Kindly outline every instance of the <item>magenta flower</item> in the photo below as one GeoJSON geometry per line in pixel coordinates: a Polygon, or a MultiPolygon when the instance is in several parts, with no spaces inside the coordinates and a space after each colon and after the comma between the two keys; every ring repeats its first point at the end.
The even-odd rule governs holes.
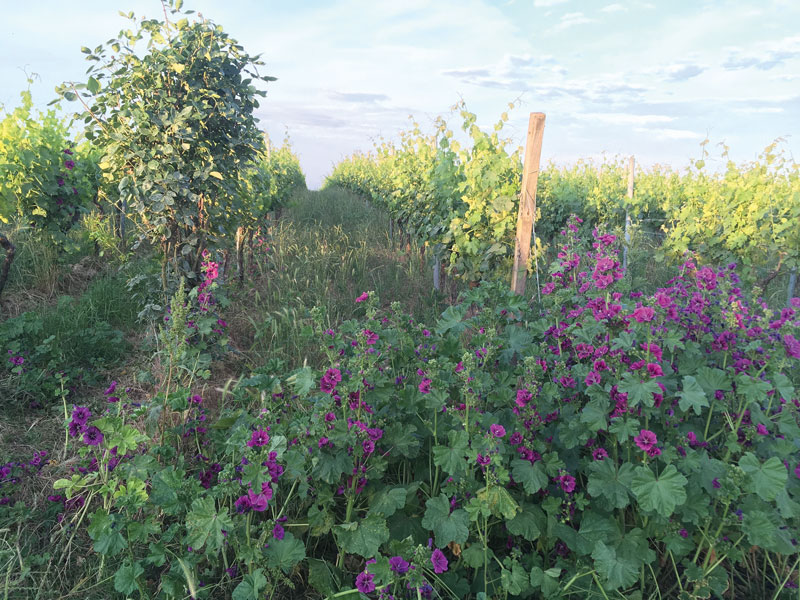
{"type": "Polygon", "coordinates": [[[436,548],[433,552],[431,556],[431,562],[434,569],[434,573],[439,574],[446,572],[448,569],[448,561],[444,554],[440,549],[436,548]]]}
{"type": "Polygon", "coordinates": [[[600,447],[595,449],[592,453],[593,460],[597,461],[601,461],[608,456],[607,452],[604,448],[600,447]]]}
{"type": "Polygon", "coordinates": [[[464,369],[463,362],[461,361],[459,361],[454,371],[457,372],[455,373],[462,372],[464,369]]]}
{"type": "Polygon", "coordinates": [[[98,446],[103,441],[104,437],[98,428],[94,426],[91,426],[86,428],[83,434],[83,440],[85,444],[94,446],[98,446]]]}
{"type": "Polygon", "coordinates": [[[360,303],[367,300],[369,296],[368,292],[363,292],[355,301],[356,303],[360,303]]]}
{"type": "Polygon", "coordinates": [[[251,507],[254,511],[261,512],[265,511],[268,505],[268,499],[265,494],[261,493],[255,494],[252,489],[249,489],[247,495],[251,507]]]}
{"type": "Polygon", "coordinates": [[[74,406],[72,413],[72,420],[76,423],[80,425],[85,425],[91,416],[91,411],[87,407],[81,406],[74,406]]]}
{"type": "Polygon", "coordinates": [[[86,429],[85,423],[79,423],[71,420],[68,426],[69,435],[72,437],[76,437],[84,433],[86,429]]]}
{"type": "Polygon", "coordinates": [[[576,481],[574,477],[568,474],[565,474],[559,477],[559,483],[562,490],[566,493],[572,493],[575,489],[576,485],[576,481]]]}
{"type": "Polygon", "coordinates": [[[798,464],[794,470],[794,473],[797,478],[800,478],[800,463],[798,463],[798,464]]]}
{"type": "Polygon", "coordinates": [[[785,347],[786,353],[790,356],[795,358],[800,359],[800,342],[790,334],[786,334],[783,336],[783,340],[785,347]]]}
{"type": "Polygon", "coordinates": [[[104,391],[104,395],[109,396],[113,394],[117,386],[117,382],[116,381],[112,381],[108,388],[104,391]]]}
{"type": "Polygon", "coordinates": [[[652,321],[655,315],[653,308],[649,307],[640,307],[635,309],[632,315],[633,319],[640,323],[643,323],[652,321]]]}
{"type": "Polygon", "coordinates": [[[371,454],[375,449],[375,443],[371,439],[367,439],[362,442],[362,447],[364,451],[365,454],[371,454]]]}
{"type": "Polygon", "coordinates": [[[258,447],[265,446],[270,442],[270,437],[266,430],[260,429],[252,432],[251,439],[245,444],[249,447],[258,447]]]}
{"type": "Polygon", "coordinates": [[[657,437],[655,433],[651,431],[642,429],[639,436],[634,437],[634,441],[640,449],[646,452],[653,448],[657,443],[657,437]]]}
{"type": "Polygon", "coordinates": [[[505,436],[506,432],[505,428],[501,425],[497,424],[492,424],[490,427],[490,432],[493,436],[497,438],[501,438],[505,436]]]}
{"type": "Polygon", "coordinates": [[[234,506],[238,513],[242,514],[248,511],[252,508],[250,500],[248,495],[243,495],[234,502],[234,506]]]}
{"type": "Polygon", "coordinates": [[[377,333],[375,333],[368,329],[363,330],[363,335],[365,336],[367,345],[373,345],[378,342],[379,337],[377,333]]]}
{"type": "Polygon", "coordinates": [[[594,370],[589,372],[585,378],[585,383],[588,387],[595,384],[599,384],[601,381],[601,374],[594,370]]]}
{"type": "Polygon", "coordinates": [[[74,161],[70,160],[66,160],[65,162],[65,166],[68,170],[72,170],[75,166],[75,165],[74,161]]]}
{"type": "Polygon", "coordinates": [[[519,408],[524,408],[527,404],[532,398],[532,393],[526,388],[522,388],[517,390],[515,402],[519,408]]]}
{"type": "Polygon", "coordinates": [[[277,523],[272,530],[272,534],[274,539],[280,540],[284,539],[285,535],[285,530],[281,524],[277,523]]]}
{"type": "Polygon", "coordinates": [[[389,559],[390,569],[395,572],[401,575],[407,573],[411,565],[400,556],[395,556],[389,559]]]}
{"type": "Polygon", "coordinates": [[[488,465],[491,461],[491,457],[488,455],[485,456],[478,452],[476,462],[480,465],[488,465]]]}
{"type": "Polygon", "coordinates": [[[650,377],[654,377],[663,376],[663,371],[661,366],[655,363],[647,363],[647,370],[650,377]]]}
{"type": "Polygon", "coordinates": [[[356,586],[357,590],[363,594],[369,594],[375,590],[374,578],[374,574],[364,571],[357,576],[356,581],[356,586]]]}
{"type": "Polygon", "coordinates": [[[756,429],[758,434],[763,436],[768,435],[768,430],[766,426],[762,424],[758,424],[756,429]]]}
{"type": "Polygon", "coordinates": [[[427,378],[423,378],[418,387],[419,391],[423,394],[428,394],[431,390],[431,385],[432,381],[427,378]]]}

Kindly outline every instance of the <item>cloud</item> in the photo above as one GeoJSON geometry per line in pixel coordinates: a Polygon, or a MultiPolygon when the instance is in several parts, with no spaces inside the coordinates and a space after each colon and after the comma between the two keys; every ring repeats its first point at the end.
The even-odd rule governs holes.
{"type": "Polygon", "coordinates": [[[581,120],[590,121],[613,125],[646,125],[652,123],[666,123],[674,121],[676,117],[664,115],[642,115],[626,113],[586,113],[575,116],[581,120]]]}
{"type": "Polygon", "coordinates": [[[627,11],[626,7],[621,4],[617,3],[613,3],[606,6],[599,10],[602,12],[610,13],[614,12],[618,12],[627,11]]]}
{"type": "Polygon", "coordinates": [[[534,0],[534,6],[538,8],[544,8],[551,7],[568,2],[570,0],[534,0]]]}
{"type": "Polygon", "coordinates": [[[388,101],[390,98],[386,94],[347,92],[333,92],[328,95],[335,100],[340,100],[348,103],[367,104],[375,104],[379,102],[388,101]]]}
{"type": "Polygon", "coordinates": [[[666,128],[649,128],[642,127],[634,129],[636,132],[643,133],[657,140],[681,140],[704,139],[705,135],[690,130],[666,128]]]}
{"type": "Polygon", "coordinates": [[[564,14],[558,24],[557,24],[551,29],[554,31],[562,31],[571,27],[578,25],[590,23],[595,20],[587,17],[581,12],[573,12],[564,14]]]}
{"type": "Polygon", "coordinates": [[[664,67],[663,72],[668,80],[673,81],[685,81],[697,76],[705,71],[705,67],[695,64],[675,64],[664,67]]]}
{"type": "Polygon", "coordinates": [[[755,51],[744,53],[738,48],[732,49],[723,65],[726,70],[740,70],[752,68],[765,71],[780,66],[789,61],[800,58],[800,35],[784,38],[775,42],[762,43],[755,51]]]}

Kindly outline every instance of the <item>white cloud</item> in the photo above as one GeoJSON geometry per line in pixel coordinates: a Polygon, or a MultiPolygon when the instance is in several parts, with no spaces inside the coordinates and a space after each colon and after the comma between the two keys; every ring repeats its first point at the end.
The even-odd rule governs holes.
{"type": "Polygon", "coordinates": [[[636,132],[643,133],[657,140],[687,140],[704,139],[704,135],[690,130],[666,128],[646,128],[643,127],[634,129],[636,132]]]}
{"type": "Polygon", "coordinates": [[[628,10],[621,4],[617,3],[613,3],[606,6],[601,9],[600,8],[601,12],[605,12],[609,13],[616,12],[622,12],[628,10]]]}
{"type": "Polygon", "coordinates": [[[754,68],[761,70],[770,70],[787,62],[800,58],[800,35],[798,35],[756,45],[752,50],[744,52],[737,48],[732,49],[722,67],[729,70],[736,70],[754,68]]]}
{"type": "Polygon", "coordinates": [[[587,17],[581,12],[573,12],[571,13],[567,13],[562,16],[558,24],[553,27],[551,31],[562,31],[571,27],[578,25],[590,23],[594,21],[594,19],[587,17]]]}
{"type": "Polygon", "coordinates": [[[605,124],[618,125],[646,125],[652,123],[667,123],[676,120],[676,117],[664,115],[643,115],[624,113],[586,113],[575,116],[586,121],[593,121],[605,124]]]}
{"type": "Polygon", "coordinates": [[[561,4],[568,2],[570,0],[534,0],[534,6],[538,8],[552,7],[561,4]]]}

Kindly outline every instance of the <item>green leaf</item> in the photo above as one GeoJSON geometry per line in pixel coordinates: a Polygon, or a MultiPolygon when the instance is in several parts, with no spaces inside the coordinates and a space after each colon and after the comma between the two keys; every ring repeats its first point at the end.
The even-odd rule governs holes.
{"type": "Polygon", "coordinates": [[[87,82],[86,87],[92,94],[96,94],[100,89],[100,83],[95,78],[90,76],[87,82]]]}
{"type": "Polygon", "coordinates": [[[339,544],[345,552],[359,555],[365,558],[371,558],[377,554],[380,546],[389,540],[389,531],[385,519],[378,515],[373,514],[360,521],[337,525],[334,529],[339,544]]]}
{"type": "Polygon", "coordinates": [[[119,592],[126,595],[132,594],[138,587],[136,579],[144,574],[144,569],[138,561],[131,563],[129,559],[126,559],[116,572],[114,578],[114,589],[119,592]]]}
{"type": "Polygon", "coordinates": [[[489,508],[491,514],[495,516],[502,517],[507,520],[513,519],[519,510],[519,506],[504,487],[493,485],[487,489],[483,488],[477,492],[477,497],[479,501],[489,508]]]}
{"type": "Polygon", "coordinates": [[[211,171],[210,173],[209,171],[209,176],[213,177],[217,179],[222,180],[223,178],[222,174],[217,171],[211,171]]]}
{"type": "Polygon", "coordinates": [[[274,568],[280,568],[286,575],[290,572],[292,568],[306,557],[305,545],[292,534],[293,533],[287,532],[282,540],[272,539],[269,543],[269,547],[264,551],[267,558],[269,567],[274,568]]]}
{"type": "Polygon", "coordinates": [[[656,381],[652,379],[641,381],[630,373],[625,373],[618,387],[620,391],[628,394],[628,401],[631,406],[637,406],[641,404],[650,407],[654,406],[654,401],[653,393],[660,393],[661,390],[656,381]]]}
{"type": "Polygon", "coordinates": [[[464,545],[468,537],[469,531],[469,516],[465,510],[459,508],[450,513],[450,501],[443,493],[437,497],[428,499],[426,503],[426,510],[422,522],[423,527],[434,532],[437,546],[444,547],[453,542],[464,545]]]}
{"type": "Polygon", "coordinates": [[[93,547],[96,552],[112,557],[128,546],[127,542],[122,533],[124,519],[122,515],[115,513],[109,514],[104,510],[98,509],[92,517],[88,529],[89,536],[95,541],[93,547]]]}
{"type": "Polygon", "coordinates": [[[682,382],[682,390],[678,393],[679,399],[679,406],[681,410],[686,411],[690,408],[694,410],[695,414],[700,415],[703,407],[708,408],[709,404],[705,392],[694,376],[688,375],[683,377],[682,382]]]}
{"type": "Polygon", "coordinates": [[[419,454],[420,442],[417,432],[416,425],[409,423],[401,423],[395,422],[386,428],[384,434],[383,443],[391,446],[393,453],[398,453],[407,458],[414,458],[419,454]]]}
{"type": "Polygon", "coordinates": [[[325,482],[331,484],[337,483],[344,473],[351,473],[353,468],[352,458],[344,452],[331,453],[327,451],[318,452],[314,459],[314,464],[312,470],[312,476],[316,479],[320,479],[325,482]]]}
{"type": "Polygon", "coordinates": [[[607,419],[608,411],[607,403],[597,399],[593,399],[586,404],[581,411],[580,417],[580,421],[588,426],[589,430],[594,433],[598,431],[607,429],[607,419]]]}
{"type": "Polygon", "coordinates": [[[731,383],[725,372],[721,369],[704,366],[699,368],[696,374],[696,379],[707,395],[713,395],[717,390],[730,391],[732,387],[731,383]]]}
{"type": "Polygon", "coordinates": [[[546,487],[549,481],[540,461],[532,464],[529,461],[518,458],[514,458],[511,463],[513,477],[516,482],[522,484],[525,491],[529,494],[533,494],[546,487]]]}
{"type": "Polygon", "coordinates": [[[627,587],[635,583],[638,578],[639,565],[635,561],[629,560],[623,560],[618,556],[615,548],[606,545],[603,541],[598,541],[592,556],[595,562],[595,567],[611,588],[615,589],[627,587]]]}
{"type": "Polygon", "coordinates": [[[545,523],[545,517],[543,512],[537,505],[529,503],[523,503],[520,512],[512,519],[506,522],[506,528],[511,535],[517,535],[522,537],[529,541],[535,541],[541,534],[541,528],[545,523]]]}
{"type": "Polygon", "coordinates": [[[665,517],[669,517],[674,511],[676,506],[683,504],[687,497],[685,489],[688,482],[686,478],[678,471],[674,465],[670,464],[663,471],[658,478],[648,466],[637,467],[631,484],[631,488],[641,508],[647,511],[654,511],[665,517]]]}
{"type": "Polygon", "coordinates": [[[774,501],[780,491],[785,489],[788,478],[788,473],[781,460],[773,456],[763,463],[752,453],[748,452],[740,458],[739,467],[748,475],[748,479],[746,488],[748,492],[755,493],[765,501],[774,501]]]}
{"type": "Polygon", "coordinates": [[[260,600],[260,596],[261,590],[265,588],[268,582],[261,569],[255,569],[252,574],[246,575],[233,591],[232,600],[260,600]]]}
{"type": "Polygon", "coordinates": [[[751,402],[756,403],[766,400],[768,392],[772,389],[772,385],[768,382],[752,377],[745,373],[739,373],[736,377],[736,385],[737,393],[741,394],[751,402]]]}
{"type": "Polygon", "coordinates": [[[467,470],[465,455],[468,445],[467,436],[466,432],[462,431],[450,430],[448,433],[449,442],[447,446],[435,446],[433,449],[433,456],[434,464],[441,467],[445,473],[455,476],[465,474],[467,470]]]}
{"type": "Polygon", "coordinates": [[[594,497],[603,497],[615,508],[620,509],[626,507],[629,503],[629,494],[634,473],[634,466],[630,463],[623,463],[617,471],[612,460],[608,458],[601,461],[595,461],[588,467],[589,473],[587,492],[594,497]]]}
{"type": "Polygon", "coordinates": [[[224,541],[223,530],[230,532],[233,528],[233,523],[227,511],[217,512],[214,498],[206,496],[192,501],[191,509],[186,518],[187,533],[186,544],[197,550],[207,544],[209,551],[214,552],[221,548],[224,541]]]}
{"type": "Polygon", "coordinates": [[[393,488],[385,487],[376,496],[370,504],[369,513],[379,513],[386,517],[390,517],[398,510],[403,508],[406,503],[406,489],[403,487],[397,487],[393,488]]]}

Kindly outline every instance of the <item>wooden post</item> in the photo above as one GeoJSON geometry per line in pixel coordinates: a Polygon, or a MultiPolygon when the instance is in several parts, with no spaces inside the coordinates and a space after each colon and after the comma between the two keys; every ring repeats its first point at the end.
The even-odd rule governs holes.
{"type": "Polygon", "coordinates": [[[438,253],[434,252],[433,261],[433,284],[434,290],[439,291],[441,290],[441,282],[440,273],[441,263],[441,259],[438,253]]]}
{"type": "Polygon", "coordinates": [[[527,274],[527,263],[530,255],[532,230],[536,209],[536,191],[538,179],[545,118],[545,113],[530,113],[523,170],[522,189],[520,198],[511,286],[512,291],[518,295],[524,294],[527,274]]]}
{"type": "Polygon", "coordinates": [[[630,229],[631,225],[630,214],[630,206],[633,199],[634,189],[634,182],[635,160],[634,156],[631,156],[629,160],[628,178],[627,195],[628,205],[626,208],[625,233],[625,246],[623,250],[623,271],[627,272],[628,264],[628,248],[630,244],[630,229]]]}
{"type": "MultiPolygon", "coordinates": [[[[790,273],[790,275],[787,292],[787,306],[791,307],[791,301],[794,296],[795,288],[797,280],[797,268],[793,268],[790,273]]],[[[1,286],[0,290],[2,290],[1,286]]]]}

